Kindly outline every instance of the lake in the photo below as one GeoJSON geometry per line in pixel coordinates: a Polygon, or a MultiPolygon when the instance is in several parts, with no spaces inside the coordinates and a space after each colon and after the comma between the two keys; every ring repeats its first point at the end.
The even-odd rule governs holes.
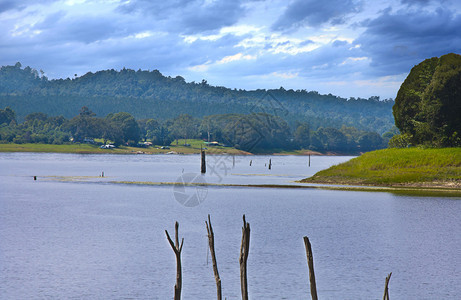
{"type": "Polygon", "coordinates": [[[0,153],[0,299],[173,299],[176,267],[175,256],[165,237],[165,228],[174,236],[174,222],[179,221],[179,236],[185,238],[182,254],[183,278],[183,299],[216,299],[216,290],[205,225],[205,221],[210,213],[215,235],[215,245],[224,298],[240,300],[239,257],[243,213],[252,228],[248,263],[248,282],[250,299],[305,299],[310,297],[307,264],[303,236],[309,236],[312,246],[319,299],[382,299],[386,275],[392,272],[389,288],[390,299],[459,299],[461,292],[461,198],[405,196],[382,192],[361,192],[306,189],[223,186],[219,184],[290,184],[327,167],[347,160],[352,157],[311,156],[311,167],[306,156],[207,156],[208,173],[200,176],[200,157],[196,155],[94,155],[31,153],[0,153]],[[181,181],[206,182],[216,184],[208,187],[161,184],[181,181]],[[121,181],[150,182],[155,184],[120,184],[121,181]],[[268,170],[269,158],[273,167],[268,170]]]}

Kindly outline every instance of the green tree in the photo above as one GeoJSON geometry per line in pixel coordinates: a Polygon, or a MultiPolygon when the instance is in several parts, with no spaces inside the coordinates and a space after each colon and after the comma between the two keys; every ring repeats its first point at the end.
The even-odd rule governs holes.
{"type": "Polygon", "coordinates": [[[16,117],[15,113],[10,107],[6,107],[4,110],[0,109],[0,125],[4,123],[9,124],[12,122],[16,123],[16,117]]]}
{"type": "Polygon", "coordinates": [[[176,139],[182,138],[185,139],[185,143],[187,143],[187,139],[196,137],[198,134],[198,128],[199,124],[198,120],[187,114],[182,114],[175,118],[172,123],[170,129],[171,133],[175,136],[176,139]]]}
{"type": "Polygon", "coordinates": [[[309,124],[305,123],[300,123],[297,127],[293,135],[295,143],[301,147],[302,148],[308,148],[311,143],[310,132],[310,128],[309,124]]]}
{"type": "Polygon", "coordinates": [[[363,134],[362,134],[358,140],[358,142],[361,151],[369,151],[378,149],[386,147],[383,139],[378,133],[374,132],[367,132],[363,134]]]}
{"type": "Polygon", "coordinates": [[[71,134],[75,142],[83,142],[87,138],[97,138],[101,137],[101,124],[100,119],[96,118],[94,113],[85,106],[81,108],[79,115],[71,119],[66,126],[66,127],[71,134]]]}
{"type": "Polygon", "coordinates": [[[343,133],[339,130],[335,128],[320,128],[318,131],[321,138],[322,143],[327,151],[334,151],[343,150],[347,148],[347,139],[343,133]]]}
{"type": "Polygon", "coordinates": [[[160,126],[159,122],[153,119],[143,119],[137,121],[140,130],[140,134],[141,138],[145,141],[149,139],[155,144],[159,143],[160,126]]]}
{"type": "Polygon", "coordinates": [[[451,53],[446,55],[425,60],[413,68],[399,89],[393,110],[396,125],[400,132],[411,138],[411,143],[416,145],[423,144],[434,146],[459,146],[459,136],[461,132],[461,55],[451,53]]]}
{"type": "Polygon", "coordinates": [[[411,136],[410,136],[407,134],[399,134],[395,135],[389,140],[388,145],[389,148],[406,148],[410,146],[411,136]]]}
{"type": "Polygon", "coordinates": [[[138,124],[132,115],[126,112],[118,112],[120,113],[111,114],[107,115],[106,120],[110,124],[115,128],[119,128],[121,134],[120,139],[123,143],[127,143],[136,144],[140,139],[140,130],[138,124]]]}

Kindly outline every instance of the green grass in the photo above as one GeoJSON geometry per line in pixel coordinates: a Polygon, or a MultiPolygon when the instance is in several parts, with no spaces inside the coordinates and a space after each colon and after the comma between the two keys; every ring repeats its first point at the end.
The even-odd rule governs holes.
{"type": "MultiPolygon", "coordinates": [[[[38,152],[61,153],[97,154],[131,154],[135,153],[156,154],[164,154],[172,151],[179,154],[187,154],[200,153],[200,146],[204,143],[200,140],[188,140],[188,143],[192,145],[189,147],[184,146],[184,141],[180,141],[177,146],[173,145],[168,149],[159,149],[161,146],[156,146],[147,148],[129,147],[122,146],[112,149],[100,149],[98,145],[84,144],[70,144],[62,145],[40,144],[0,144],[0,152],[38,152]]],[[[208,147],[207,154],[222,154],[226,153],[229,154],[244,155],[249,153],[230,147],[208,147]]]]}
{"type": "Polygon", "coordinates": [[[0,144],[0,152],[43,152],[66,153],[104,153],[104,149],[99,149],[99,147],[95,145],[85,144],[52,145],[50,144],[0,144]]]}
{"type": "Polygon", "coordinates": [[[446,187],[461,188],[461,148],[426,149],[416,148],[409,148],[407,149],[386,149],[366,153],[361,156],[319,172],[310,178],[304,179],[300,182],[342,184],[365,185],[392,186],[441,186],[446,187]]]}
{"type": "MultiPolygon", "coordinates": [[[[197,139],[188,139],[187,142],[191,146],[184,146],[186,140],[182,139],[178,139],[177,147],[176,144],[176,140],[170,144],[170,150],[166,151],[174,151],[180,153],[187,154],[196,153],[200,153],[200,149],[205,149],[206,147],[207,154],[223,154],[228,153],[226,154],[246,155],[250,153],[230,147],[214,146],[209,146],[205,145],[203,140],[197,139]]],[[[162,150],[165,151],[167,150],[162,150]]]]}

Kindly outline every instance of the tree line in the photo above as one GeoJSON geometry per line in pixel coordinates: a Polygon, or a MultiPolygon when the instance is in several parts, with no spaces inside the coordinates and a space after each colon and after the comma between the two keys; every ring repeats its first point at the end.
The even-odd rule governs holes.
{"type": "Polygon", "coordinates": [[[275,89],[242,90],[210,85],[205,79],[200,82],[186,82],[182,76],[171,77],[162,75],[159,70],[134,70],[128,69],[91,72],[70,78],[49,80],[43,71],[37,71],[18,63],[13,66],[4,66],[0,68],[0,108],[11,107],[16,113],[18,120],[23,121],[27,115],[36,112],[42,112],[51,116],[62,116],[71,119],[82,106],[90,107],[98,116],[105,116],[111,113],[128,112],[138,120],[152,118],[163,122],[176,117],[181,114],[188,114],[195,118],[203,118],[210,115],[264,113],[280,116],[293,128],[297,122],[308,122],[311,130],[329,127],[337,128],[353,126],[360,130],[373,131],[382,134],[392,128],[394,121],[392,114],[392,107],[394,103],[393,99],[382,100],[377,97],[345,99],[331,94],[323,95],[315,91],[286,89],[282,87],[275,89]]]}
{"type": "Polygon", "coordinates": [[[223,145],[231,146],[246,151],[258,153],[282,150],[309,149],[319,151],[332,151],[353,153],[372,150],[386,147],[389,140],[397,131],[390,131],[381,136],[375,132],[360,130],[354,127],[343,126],[339,129],[331,127],[323,127],[313,130],[309,123],[297,123],[292,127],[281,117],[262,112],[257,112],[250,114],[226,114],[206,116],[200,119],[187,114],[182,114],[174,118],[165,120],[157,120],[152,118],[136,120],[132,115],[126,112],[110,113],[103,117],[99,117],[87,107],[83,106],[75,117],[67,119],[62,116],[50,116],[41,112],[35,112],[27,115],[22,123],[18,123],[15,112],[10,108],[0,109],[0,143],[37,143],[52,144],[83,143],[97,139],[101,139],[104,144],[126,145],[135,146],[142,142],[151,142],[155,145],[171,145],[175,140],[184,139],[201,139],[208,142],[216,141],[223,145]]]}

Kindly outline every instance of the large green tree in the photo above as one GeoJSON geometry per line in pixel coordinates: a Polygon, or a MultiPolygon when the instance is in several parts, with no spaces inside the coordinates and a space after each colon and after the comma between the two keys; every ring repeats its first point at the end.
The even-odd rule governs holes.
{"type": "Polygon", "coordinates": [[[4,123],[8,124],[13,121],[16,122],[16,117],[15,112],[9,107],[4,108],[6,109],[0,109],[0,125],[4,123]]]}
{"type": "Polygon", "coordinates": [[[197,136],[198,134],[199,121],[188,114],[182,114],[175,118],[169,129],[176,139],[182,138],[185,139],[185,143],[187,143],[187,139],[193,138],[197,136]]]}
{"type": "Polygon", "coordinates": [[[122,142],[127,143],[137,143],[141,137],[140,132],[141,132],[138,124],[134,117],[130,114],[126,112],[118,112],[120,113],[111,114],[107,115],[106,120],[113,128],[118,128],[120,131],[120,135],[118,135],[122,142]]]}
{"type": "Polygon", "coordinates": [[[395,123],[401,133],[410,136],[410,139],[413,144],[424,144],[434,146],[461,146],[461,55],[451,53],[440,57],[431,58],[424,61],[413,68],[401,86],[397,95],[393,109],[395,123]]]}
{"type": "Polygon", "coordinates": [[[80,111],[78,115],[71,119],[68,123],[66,127],[71,134],[73,138],[74,142],[83,142],[85,138],[97,138],[101,136],[100,127],[101,129],[100,119],[96,118],[94,113],[87,107],[83,106],[80,111]]]}

